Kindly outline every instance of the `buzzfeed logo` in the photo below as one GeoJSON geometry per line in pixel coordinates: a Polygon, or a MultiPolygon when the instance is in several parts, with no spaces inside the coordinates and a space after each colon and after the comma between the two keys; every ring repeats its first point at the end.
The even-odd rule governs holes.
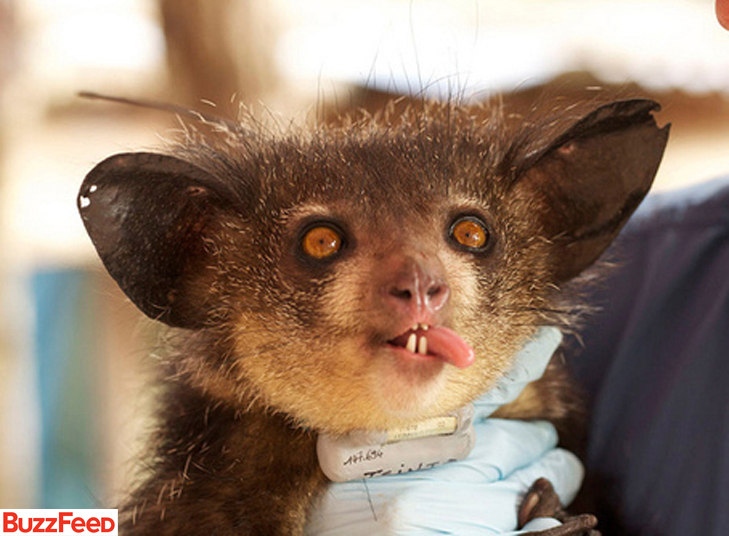
{"type": "Polygon", "coordinates": [[[21,534],[51,534],[74,535],[86,535],[93,534],[113,536],[118,536],[118,511],[114,509],[0,509],[0,535],[21,534]]]}

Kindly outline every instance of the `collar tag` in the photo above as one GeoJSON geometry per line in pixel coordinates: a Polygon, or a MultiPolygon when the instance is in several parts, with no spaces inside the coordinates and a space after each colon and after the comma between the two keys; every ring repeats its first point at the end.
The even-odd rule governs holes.
{"type": "Polygon", "coordinates": [[[475,442],[475,435],[473,425],[473,406],[469,404],[452,414],[424,420],[409,426],[384,431],[370,432],[357,431],[343,436],[320,434],[317,443],[317,454],[322,471],[331,481],[342,482],[357,479],[397,474],[402,474],[434,467],[453,461],[464,459],[471,451],[475,442]]]}

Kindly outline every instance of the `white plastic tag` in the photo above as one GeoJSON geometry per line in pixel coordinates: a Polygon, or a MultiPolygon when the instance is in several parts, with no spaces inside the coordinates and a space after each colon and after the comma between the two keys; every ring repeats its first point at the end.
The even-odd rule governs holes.
{"type": "Polygon", "coordinates": [[[430,468],[453,461],[464,459],[472,450],[475,440],[473,425],[473,406],[469,404],[453,414],[424,420],[411,426],[385,431],[367,433],[357,432],[342,436],[320,435],[317,442],[317,453],[321,469],[330,480],[337,482],[395,474],[401,474],[430,468]]]}

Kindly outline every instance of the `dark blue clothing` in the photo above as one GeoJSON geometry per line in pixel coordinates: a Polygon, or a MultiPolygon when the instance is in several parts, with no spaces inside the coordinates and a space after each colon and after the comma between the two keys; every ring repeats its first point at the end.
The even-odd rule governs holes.
{"type": "Polygon", "coordinates": [[[584,332],[584,349],[570,357],[570,364],[588,394],[591,411],[587,460],[587,473],[598,482],[598,511],[605,535],[722,536],[729,534],[729,177],[684,190],[649,196],[628,224],[607,256],[621,262],[595,293],[593,302],[604,308],[591,317],[584,332]]]}

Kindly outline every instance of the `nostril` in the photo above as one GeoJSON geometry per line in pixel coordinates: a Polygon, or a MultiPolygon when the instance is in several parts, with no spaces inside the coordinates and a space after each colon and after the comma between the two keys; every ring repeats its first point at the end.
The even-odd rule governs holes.
{"type": "Polygon", "coordinates": [[[447,284],[443,283],[430,285],[426,291],[426,307],[434,311],[436,311],[443,307],[448,300],[449,294],[449,288],[447,284]]]}
{"type": "Polygon", "coordinates": [[[407,289],[392,288],[389,293],[396,298],[408,301],[412,299],[412,294],[411,290],[407,289]]]}
{"type": "Polygon", "coordinates": [[[432,298],[440,294],[444,291],[444,287],[441,285],[437,285],[430,287],[427,291],[427,296],[432,298]]]}

